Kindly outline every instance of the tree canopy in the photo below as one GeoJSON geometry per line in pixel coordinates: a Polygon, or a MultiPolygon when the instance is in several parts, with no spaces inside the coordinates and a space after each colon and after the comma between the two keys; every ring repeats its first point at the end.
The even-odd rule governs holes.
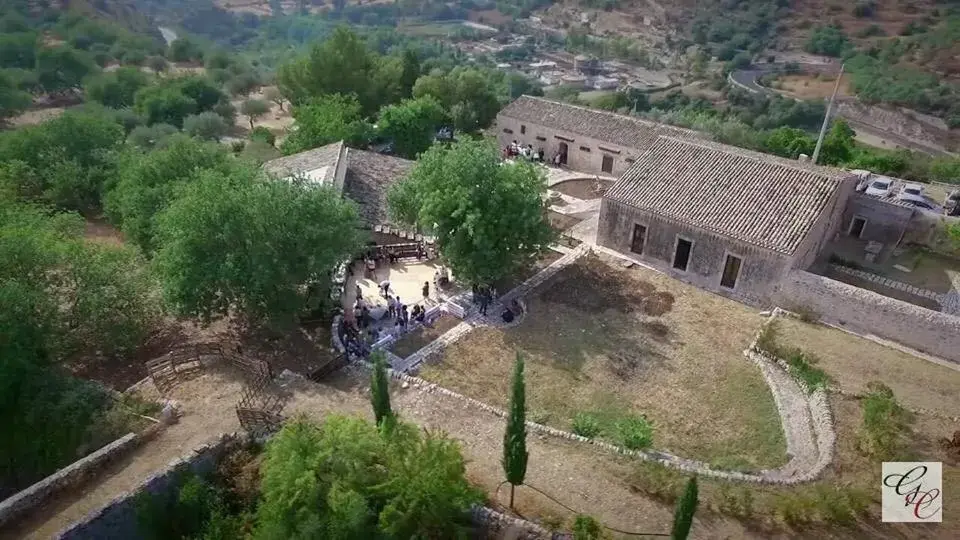
{"type": "Polygon", "coordinates": [[[548,246],[554,236],[545,218],[545,206],[542,196],[546,189],[542,171],[532,164],[525,162],[501,163],[499,150],[494,144],[484,141],[462,141],[448,147],[435,145],[422,155],[407,178],[394,185],[388,195],[391,215],[400,222],[434,231],[442,255],[456,274],[476,283],[490,283],[528,264],[548,246]]]}
{"type": "Polygon", "coordinates": [[[288,423],[267,445],[261,480],[262,502],[257,509],[255,538],[385,538],[392,539],[461,537],[469,523],[468,509],[482,497],[465,479],[465,463],[456,442],[434,433],[422,433],[411,425],[399,424],[388,431],[378,430],[376,426],[364,420],[331,415],[319,426],[301,418],[288,423]]]}
{"type": "Polygon", "coordinates": [[[294,106],[292,114],[296,122],[297,129],[282,143],[282,151],[288,155],[343,140],[352,146],[362,146],[370,140],[373,127],[362,119],[360,102],[354,97],[335,94],[311,100],[305,103],[294,106]]]}
{"type": "Polygon", "coordinates": [[[282,181],[263,178],[259,169],[251,166],[236,166],[227,174],[213,170],[201,171],[156,219],[158,252],[154,261],[167,303],[175,313],[207,321],[223,317],[235,310],[252,322],[279,326],[295,322],[297,317],[317,301],[310,296],[311,285],[329,280],[329,274],[340,261],[352,256],[363,243],[355,205],[325,187],[317,187],[298,181],[282,181]]]}
{"type": "Polygon", "coordinates": [[[87,99],[100,103],[105,106],[115,108],[130,107],[134,105],[134,97],[137,91],[149,83],[148,77],[140,69],[132,67],[122,67],[114,71],[102,73],[88,78],[84,85],[85,92],[87,99]]]}
{"type": "Polygon", "coordinates": [[[439,102],[431,96],[426,96],[422,98],[405,100],[398,104],[385,106],[379,113],[378,130],[381,136],[391,140],[394,144],[394,151],[400,156],[410,159],[415,159],[417,155],[429,148],[433,141],[439,128],[448,122],[447,113],[439,102]]]}
{"type": "Polygon", "coordinates": [[[418,98],[429,96],[436,98],[452,115],[456,129],[469,132],[488,127],[494,120],[501,107],[497,91],[490,77],[477,69],[458,67],[448,73],[435,71],[418,79],[413,89],[413,97],[418,98]]]}

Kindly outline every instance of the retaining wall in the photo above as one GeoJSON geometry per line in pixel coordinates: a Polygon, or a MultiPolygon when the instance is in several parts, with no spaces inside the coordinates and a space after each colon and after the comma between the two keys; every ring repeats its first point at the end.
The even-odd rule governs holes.
{"type": "Polygon", "coordinates": [[[0,526],[10,523],[41,505],[58,492],[78,485],[101,471],[118,458],[133,449],[140,442],[136,433],[130,433],[60,470],[6,499],[0,502],[0,526]]]}
{"type": "Polygon", "coordinates": [[[139,533],[136,512],[136,496],[143,491],[155,494],[168,493],[180,473],[188,471],[203,474],[212,471],[221,457],[230,450],[246,442],[246,435],[238,433],[223,434],[216,440],[195,449],[185,456],[174,461],[132,490],[123,493],[102,508],[89,514],[57,535],[57,539],[85,540],[94,538],[98,540],[125,540],[144,537],[139,533]]]}
{"type": "Polygon", "coordinates": [[[784,279],[779,292],[781,305],[796,306],[812,309],[826,321],[863,333],[872,334],[956,363],[960,363],[960,318],[931,310],[811,273],[803,271],[794,271],[784,279]]]}

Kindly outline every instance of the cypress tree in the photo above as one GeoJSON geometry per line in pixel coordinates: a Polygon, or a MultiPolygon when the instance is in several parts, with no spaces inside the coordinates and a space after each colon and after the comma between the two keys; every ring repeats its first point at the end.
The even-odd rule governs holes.
{"type": "Polygon", "coordinates": [[[523,485],[528,459],[528,453],[526,447],[525,402],[524,363],[519,352],[516,358],[509,415],[504,437],[502,465],[507,478],[511,485],[510,500],[510,507],[513,508],[515,485],[523,485]]]}
{"type": "Polygon", "coordinates": [[[678,502],[675,512],[673,527],[671,536],[673,540],[686,540],[689,534],[692,525],[692,521],[698,504],[698,490],[696,477],[694,476],[688,482],[682,497],[678,502]]]}
{"type": "Polygon", "coordinates": [[[371,377],[371,401],[373,408],[377,425],[382,425],[383,421],[393,416],[391,408],[389,392],[389,382],[386,369],[386,361],[385,354],[381,351],[376,351],[370,355],[375,363],[371,377]]]}

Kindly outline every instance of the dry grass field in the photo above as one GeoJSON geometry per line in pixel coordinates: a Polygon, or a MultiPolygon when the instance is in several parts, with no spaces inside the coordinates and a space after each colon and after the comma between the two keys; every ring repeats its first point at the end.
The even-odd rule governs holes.
{"type": "Polygon", "coordinates": [[[728,467],[751,469],[776,467],[786,461],[782,427],[773,399],[758,370],[741,355],[763,321],[757,312],[731,301],[715,296],[644,269],[626,269],[598,256],[588,256],[560,272],[528,300],[529,313],[520,325],[506,330],[488,328],[476,329],[448,348],[438,362],[423,367],[422,377],[502,408],[508,401],[511,370],[517,351],[527,359],[526,375],[528,403],[531,419],[569,430],[577,414],[589,414],[606,427],[629,415],[644,415],[654,425],[654,448],[728,467]]]}

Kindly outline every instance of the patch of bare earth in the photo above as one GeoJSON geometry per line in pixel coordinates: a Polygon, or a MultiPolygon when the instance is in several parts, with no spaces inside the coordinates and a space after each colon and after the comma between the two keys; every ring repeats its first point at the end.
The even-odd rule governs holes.
{"type": "MultiPolygon", "coordinates": [[[[281,111],[280,105],[274,102],[267,100],[265,96],[266,86],[257,92],[244,97],[233,99],[232,104],[240,111],[244,101],[252,99],[262,100],[270,106],[270,111],[266,114],[258,118],[254,122],[254,126],[261,126],[266,128],[278,136],[285,135],[294,122],[294,120],[290,113],[289,104],[285,102],[281,111]]],[[[236,120],[235,127],[242,132],[247,133],[250,129],[250,120],[248,116],[242,114],[238,114],[236,120]]]]}
{"type": "Polygon", "coordinates": [[[8,122],[10,126],[16,127],[36,125],[58,117],[64,113],[66,109],[65,107],[48,107],[46,108],[31,109],[9,119],[8,122]]]}
{"type": "Polygon", "coordinates": [[[783,432],[773,398],[757,368],[741,355],[763,321],[759,314],[743,306],[644,269],[625,269],[597,256],[589,256],[565,269],[528,299],[528,314],[520,325],[507,329],[479,328],[462,337],[422,370],[423,377],[498,407],[507,406],[513,362],[518,351],[525,356],[528,403],[532,419],[569,430],[579,411],[603,415],[644,414],[654,425],[654,448],[724,466],[751,469],[776,467],[786,462],[783,432]]]}
{"type": "MultiPolygon", "coordinates": [[[[800,99],[822,99],[830,97],[836,84],[836,77],[806,75],[784,75],[776,80],[775,89],[800,99]]],[[[850,75],[844,74],[837,95],[841,97],[853,95],[850,85],[850,75]]]]}

